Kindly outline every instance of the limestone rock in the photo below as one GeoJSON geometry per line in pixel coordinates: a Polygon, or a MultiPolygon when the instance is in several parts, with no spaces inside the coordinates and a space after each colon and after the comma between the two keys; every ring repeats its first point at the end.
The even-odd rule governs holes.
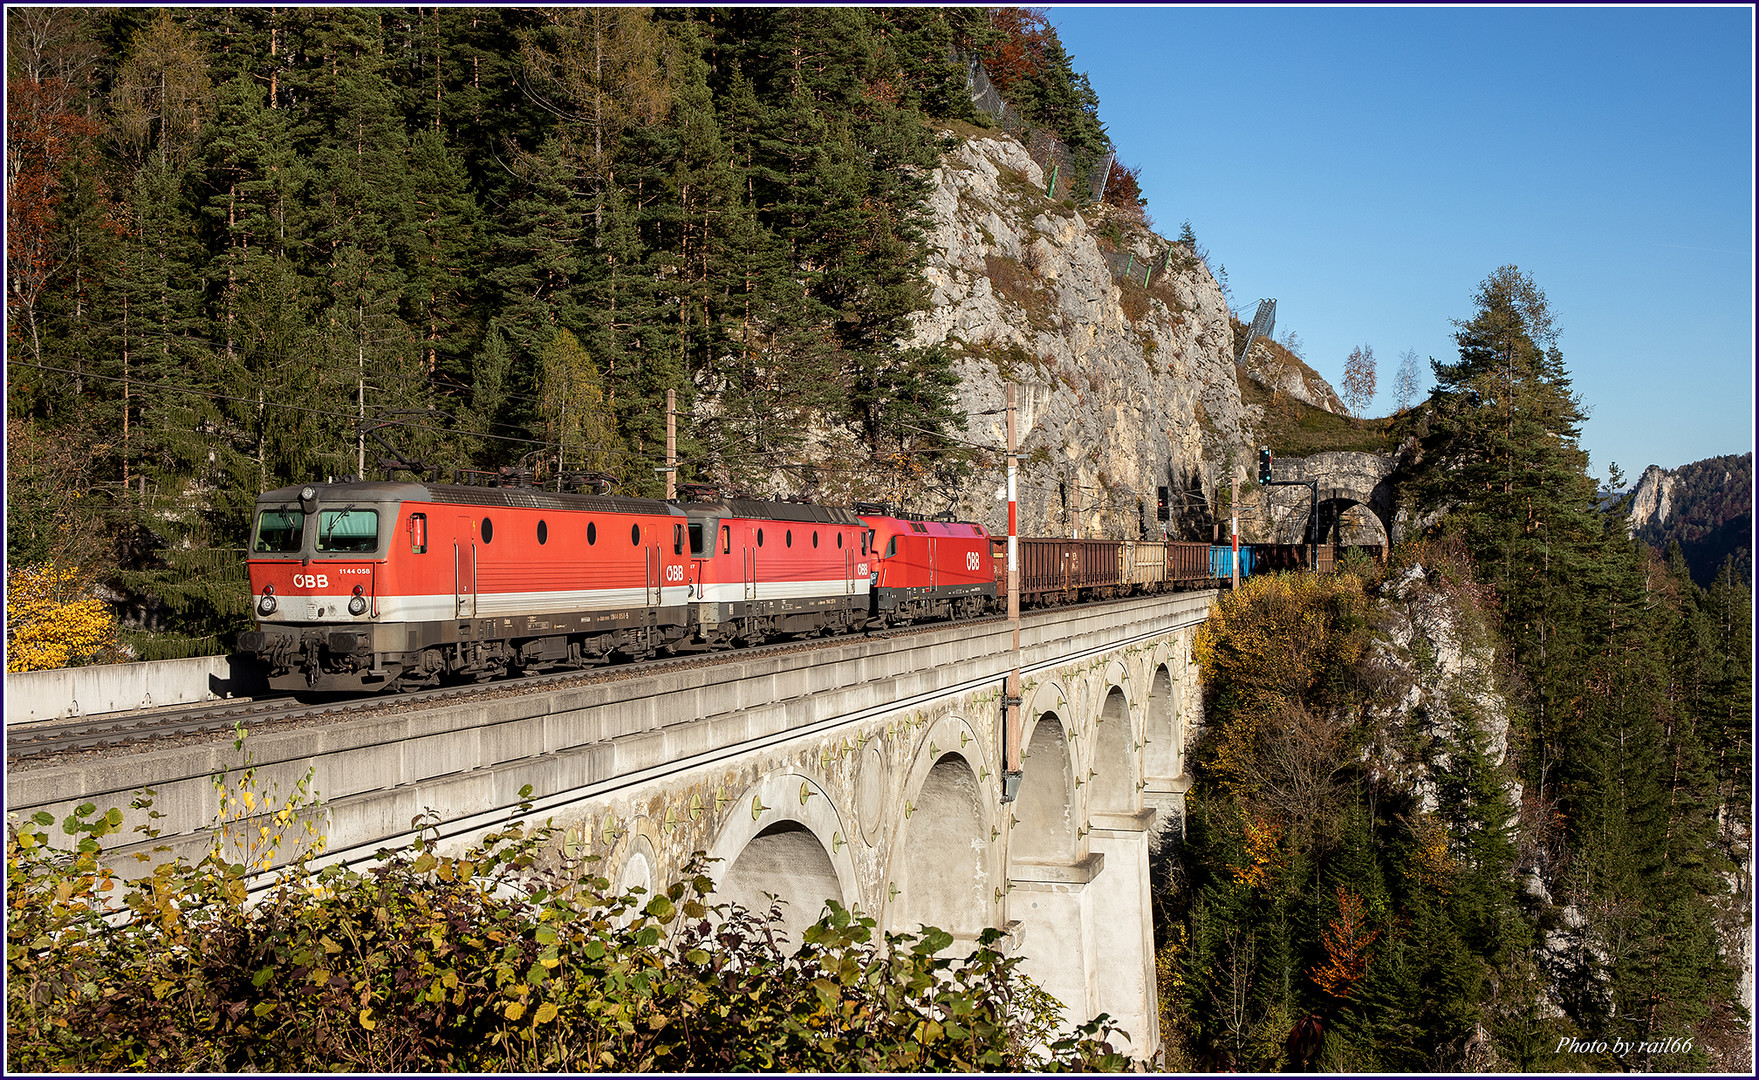
{"type": "Polygon", "coordinates": [[[1673,495],[1677,481],[1669,472],[1655,465],[1650,465],[1641,476],[1634,490],[1632,504],[1628,517],[1628,530],[1632,535],[1646,527],[1664,527],[1673,514],[1673,495]]]}
{"type": "MultiPolygon", "coordinates": [[[[1201,261],[1185,257],[1145,287],[1116,279],[1101,240],[1145,267],[1168,251],[1170,243],[1138,226],[1104,220],[1105,206],[1083,212],[1043,196],[1043,173],[1018,142],[1002,136],[970,138],[946,154],[933,175],[927,280],[934,306],[918,315],[906,346],[946,345],[962,380],[958,405],[971,418],[963,438],[985,447],[1005,447],[1004,379],[1018,383],[1017,428],[1021,457],[1019,500],[1021,534],[1132,537],[1157,533],[1157,487],[1169,487],[1173,534],[1208,535],[1213,497],[1230,457],[1243,472],[1251,439],[1232,365],[1233,333],[1219,286],[1201,261]]],[[[911,506],[930,513],[949,508],[996,531],[1005,528],[1005,495],[999,454],[956,491],[956,506],[911,506]]]]}
{"type": "Polygon", "coordinates": [[[1348,415],[1346,405],[1326,380],[1294,354],[1275,342],[1262,337],[1255,339],[1241,360],[1242,372],[1273,393],[1281,393],[1312,406],[1337,415],[1348,415]]]}

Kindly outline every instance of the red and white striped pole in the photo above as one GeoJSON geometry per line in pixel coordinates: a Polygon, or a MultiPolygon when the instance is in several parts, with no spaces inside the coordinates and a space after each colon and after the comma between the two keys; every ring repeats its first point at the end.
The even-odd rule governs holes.
{"type": "Polygon", "coordinates": [[[1006,386],[1008,537],[1007,569],[1008,579],[1008,614],[1012,627],[1013,667],[1004,684],[1004,705],[1002,749],[1003,801],[1012,801],[1022,773],[1022,751],[1023,727],[1021,709],[1019,568],[1017,526],[1017,446],[1015,412],[1015,385],[1010,382],[1006,386]]]}

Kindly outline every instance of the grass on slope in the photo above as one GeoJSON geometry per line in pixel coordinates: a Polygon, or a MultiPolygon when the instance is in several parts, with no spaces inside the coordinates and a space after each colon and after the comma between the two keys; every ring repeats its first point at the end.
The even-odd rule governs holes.
{"type": "Polygon", "coordinates": [[[1392,432],[1393,418],[1367,418],[1357,421],[1319,409],[1280,393],[1274,393],[1246,375],[1237,365],[1235,371],[1243,404],[1264,406],[1264,419],[1257,434],[1259,445],[1268,445],[1276,455],[1299,457],[1326,451],[1351,451],[1394,453],[1399,442],[1392,432]]]}

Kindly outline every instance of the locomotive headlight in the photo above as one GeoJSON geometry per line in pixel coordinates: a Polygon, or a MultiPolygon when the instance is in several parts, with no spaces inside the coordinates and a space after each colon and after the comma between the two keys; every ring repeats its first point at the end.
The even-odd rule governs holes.
{"type": "Polygon", "coordinates": [[[265,616],[273,614],[277,608],[277,603],[275,598],[272,593],[266,591],[260,600],[257,606],[258,613],[265,616]]]}
{"type": "Polygon", "coordinates": [[[353,589],[353,595],[348,604],[348,609],[351,614],[357,616],[364,614],[369,604],[363,595],[363,589],[361,585],[355,585],[353,589]]]}

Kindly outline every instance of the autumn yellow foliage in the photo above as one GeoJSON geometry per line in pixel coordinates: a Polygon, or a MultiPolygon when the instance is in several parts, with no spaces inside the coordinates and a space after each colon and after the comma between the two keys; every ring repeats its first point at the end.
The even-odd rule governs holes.
{"type": "Polygon", "coordinates": [[[6,602],[7,672],[13,673],[92,663],[117,658],[118,647],[116,616],[105,602],[92,595],[78,568],[38,565],[8,569],[6,602]]]}
{"type": "Polygon", "coordinates": [[[1283,828],[1276,823],[1256,816],[1245,821],[1244,836],[1246,844],[1246,866],[1230,868],[1237,882],[1254,889],[1262,889],[1268,886],[1276,871],[1280,860],[1279,844],[1283,834],[1283,828]]]}
{"type": "Polygon", "coordinates": [[[1224,789],[1247,793],[1258,785],[1253,762],[1260,727],[1287,715],[1292,701],[1321,716],[1345,696],[1329,683],[1360,659],[1369,642],[1368,607],[1359,578],[1349,575],[1279,574],[1253,578],[1222,598],[1196,636],[1195,651],[1209,698],[1226,706],[1215,713],[1228,718],[1215,735],[1212,765],[1224,789]]]}
{"type": "Polygon", "coordinates": [[[1414,840],[1414,859],[1411,872],[1419,887],[1437,895],[1445,895],[1451,891],[1451,882],[1457,867],[1450,854],[1450,840],[1446,824],[1432,815],[1419,813],[1407,823],[1414,840]]]}

